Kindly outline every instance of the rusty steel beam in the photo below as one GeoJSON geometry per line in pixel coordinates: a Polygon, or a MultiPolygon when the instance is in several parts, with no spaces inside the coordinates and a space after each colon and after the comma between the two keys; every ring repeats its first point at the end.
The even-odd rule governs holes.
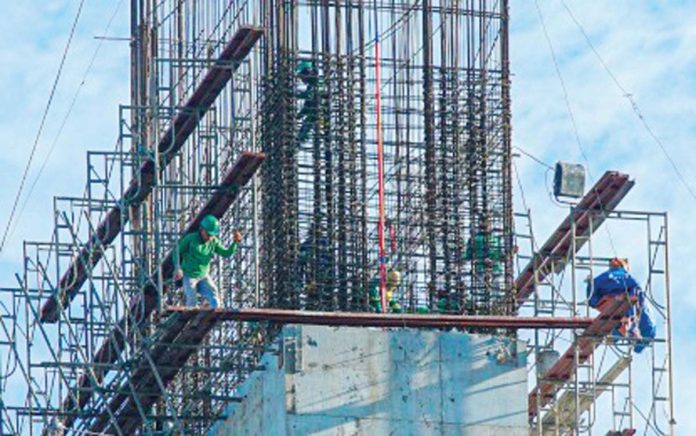
{"type": "MultiPolygon", "coordinates": [[[[110,368],[103,365],[115,363],[127,343],[126,332],[147,321],[150,315],[157,307],[158,294],[156,286],[158,274],[154,274],[150,280],[150,284],[146,286],[140,298],[136,298],[130,301],[128,314],[120,319],[95,353],[92,362],[94,366],[94,375],[82,374],[77,382],[77,403],[69,396],[64,399],[62,409],[70,413],[63,423],[66,428],[71,426],[76,418],[75,412],[82,411],[93,395],[95,384],[100,384],[104,379],[110,368]]],[[[238,196],[241,188],[247,184],[258,169],[265,158],[265,154],[244,152],[227,174],[221,184],[187,228],[185,233],[189,233],[197,230],[203,217],[209,214],[221,218],[238,196]]],[[[172,249],[166,256],[160,267],[162,275],[170,284],[163,287],[163,292],[168,292],[174,273],[175,262],[172,249]]]]}
{"type": "Polygon", "coordinates": [[[623,295],[605,297],[598,306],[600,313],[587,328],[548,371],[541,377],[538,384],[528,395],[528,412],[530,420],[537,415],[537,409],[544,406],[550,402],[561,388],[563,384],[571,380],[575,372],[576,366],[576,351],[578,364],[586,362],[593,353],[599,341],[610,334],[620,323],[622,318],[630,306],[629,300],[623,295]]]}
{"type": "MultiPolygon", "coordinates": [[[[139,205],[148,197],[154,185],[156,166],[154,160],[147,160],[140,168],[137,176],[132,179],[128,188],[117,205],[113,207],[99,224],[87,243],[73,259],[60,280],[56,291],[45,303],[41,309],[40,321],[49,323],[58,321],[59,310],[69,304],[87,279],[91,270],[102,258],[106,247],[111,244],[127,223],[128,215],[123,213],[125,209],[139,205]]],[[[241,27],[224,49],[212,68],[210,68],[182,110],[178,112],[168,129],[164,133],[158,142],[157,149],[160,156],[160,168],[166,167],[180,150],[229,81],[233,73],[245,58],[262,35],[262,31],[252,27],[241,27]]]]}
{"type": "Polygon", "coordinates": [[[388,314],[345,312],[325,312],[275,309],[243,309],[239,310],[221,309],[191,308],[178,306],[168,308],[166,312],[170,314],[203,313],[211,313],[213,318],[222,321],[265,321],[286,324],[297,324],[339,326],[386,327],[439,328],[494,328],[517,329],[586,328],[593,322],[593,318],[583,317],[553,317],[485,316],[428,314],[388,314]]]}
{"type": "Polygon", "coordinates": [[[147,410],[163,396],[159,381],[165,389],[196,350],[191,344],[200,344],[217,322],[210,314],[202,313],[170,317],[158,327],[158,336],[152,347],[147,351],[154,366],[154,370],[142,352],[136,360],[130,380],[122,387],[124,392],[112,397],[107,406],[116,416],[116,423],[110,423],[110,415],[104,410],[94,421],[90,427],[90,431],[95,434],[115,434],[117,428],[125,435],[135,434],[142,423],[142,417],[138,412],[138,407],[147,410]],[[129,382],[133,387],[133,393],[128,388],[129,382]]]}
{"type": "Polygon", "coordinates": [[[514,286],[516,290],[516,305],[518,310],[534,292],[537,281],[542,281],[550,274],[559,272],[566,264],[572,255],[573,247],[573,238],[572,231],[574,222],[576,235],[584,237],[575,242],[575,252],[580,250],[592,232],[596,231],[605,220],[605,213],[614,210],[619,203],[633,186],[635,181],[630,180],[628,175],[608,170],[587,193],[574,208],[574,212],[567,217],[551,235],[541,248],[538,253],[525,267],[515,281],[514,286]],[[539,275],[535,281],[535,273],[539,275]]]}

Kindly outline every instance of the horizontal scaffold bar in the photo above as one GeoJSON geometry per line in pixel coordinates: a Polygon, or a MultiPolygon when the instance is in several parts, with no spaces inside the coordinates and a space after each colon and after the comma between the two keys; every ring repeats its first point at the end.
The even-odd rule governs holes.
{"type": "Polygon", "coordinates": [[[613,171],[607,171],[587,193],[573,209],[570,215],[565,218],[540,249],[539,254],[533,257],[519,275],[515,281],[517,308],[519,309],[534,292],[537,283],[541,282],[550,274],[559,272],[565,266],[572,255],[574,249],[576,253],[582,248],[588,237],[600,227],[609,212],[613,211],[634,185],[634,181],[630,179],[628,175],[613,171]]]}
{"type": "Polygon", "coordinates": [[[183,314],[188,313],[210,313],[213,318],[222,321],[265,321],[286,324],[297,324],[339,326],[385,327],[442,328],[484,328],[517,329],[586,328],[593,322],[594,318],[584,317],[531,317],[509,316],[479,316],[435,314],[386,314],[355,312],[326,312],[274,309],[240,309],[242,310],[177,307],[169,307],[167,312],[183,314]]]}
{"type": "MultiPolygon", "coordinates": [[[[125,226],[129,216],[122,209],[139,205],[149,196],[156,181],[156,163],[152,160],[147,160],[141,166],[117,206],[112,207],[99,224],[87,243],[73,259],[60,280],[56,291],[41,309],[40,322],[56,322],[59,317],[59,310],[69,305],[89,276],[90,272],[103,256],[105,247],[112,243],[125,226]]],[[[160,158],[160,171],[169,164],[194,131],[196,127],[230,80],[234,71],[245,58],[262,35],[262,30],[251,27],[241,27],[224,49],[214,66],[210,68],[187,102],[184,108],[178,112],[171,124],[158,141],[157,147],[160,158]]]]}

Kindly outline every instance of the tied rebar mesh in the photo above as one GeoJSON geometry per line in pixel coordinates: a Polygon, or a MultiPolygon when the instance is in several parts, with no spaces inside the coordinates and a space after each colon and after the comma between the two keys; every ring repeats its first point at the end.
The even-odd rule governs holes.
{"type": "Polygon", "coordinates": [[[222,219],[222,243],[230,243],[233,229],[240,229],[245,237],[232,260],[216,260],[211,271],[224,306],[375,311],[371,294],[379,268],[374,34],[380,35],[387,269],[401,273],[388,310],[455,314],[513,314],[507,2],[392,1],[131,1],[131,103],[120,108],[119,135],[115,151],[88,153],[84,196],[56,198],[51,242],[26,242],[20,289],[12,289],[6,310],[14,325],[3,332],[15,342],[9,362],[28,387],[21,405],[2,415],[11,433],[63,428],[78,433],[176,432],[201,435],[237,400],[236,387],[259,367],[259,356],[274,347],[275,330],[261,323],[200,324],[187,334],[175,335],[184,324],[160,310],[184,300],[170,273],[160,267],[187,227],[222,187],[236,196],[222,219]],[[208,109],[185,107],[212,67],[232,70],[231,78],[208,109]],[[216,63],[241,26],[263,29],[264,36],[240,63],[216,63]],[[244,186],[220,187],[243,151],[266,153],[259,175],[244,186]],[[195,127],[172,154],[164,139],[181,131],[174,121],[181,113],[195,114],[195,127]],[[92,237],[107,215],[120,229],[106,244],[92,237]],[[51,303],[54,324],[40,322],[42,307],[51,303]],[[85,269],[68,273],[85,248],[85,269]],[[166,351],[184,360],[166,362],[166,351]],[[206,333],[190,344],[196,328],[206,333]]]}
{"type": "Polygon", "coordinates": [[[438,2],[348,1],[337,3],[268,1],[265,9],[266,51],[263,63],[261,142],[269,157],[263,168],[263,241],[262,266],[269,306],[329,310],[371,310],[370,291],[378,274],[377,133],[375,106],[375,31],[380,34],[382,79],[381,83],[384,149],[387,255],[387,269],[400,272],[401,282],[393,297],[400,310],[477,314],[511,314],[511,220],[509,110],[506,2],[438,2]]]}

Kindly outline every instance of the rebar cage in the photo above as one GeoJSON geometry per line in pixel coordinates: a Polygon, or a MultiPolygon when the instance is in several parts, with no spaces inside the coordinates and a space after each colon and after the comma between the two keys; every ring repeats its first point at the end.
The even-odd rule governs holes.
{"type": "Polygon", "coordinates": [[[380,257],[378,246],[378,134],[383,139],[387,268],[400,272],[401,282],[395,293],[400,307],[472,314],[511,313],[511,217],[509,99],[506,2],[395,2],[391,1],[299,2],[269,1],[265,12],[266,41],[261,141],[269,157],[263,168],[264,208],[263,275],[271,306],[337,310],[368,310],[370,282],[377,276],[380,257]],[[381,97],[381,132],[376,123],[376,93],[381,97]],[[378,90],[375,76],[378,64],[382,73],[378,90]]]}
{"type": "MultiPolygon", "coordinates": [[[[245,237],[233,259],[216,261],[211,274],[225,306],[362,311],[376,310],[370,299],[380,261],[401,274],[388,310],[488,315],[516,314],[512,280],[515,244],[512,217],[507,0],[248,1],[132,0],[132,67],[130,103],[121,107],[119,137],[114,151],[87,154],[85,195],[55,197],[51,240],[24,243],[24,269],[15,288],[4,288],[1,323],[7,357],[2,359],[3,414],[0,426],[5,434],[33,434],[42,431],[203,434],[221,415],[251,371],[260,370],[259,355],[276,349],[273,332],[264,324],[244,323],[199,324],[201,336],[171,336],[182,320],[162,315],[166,306],[183,302],[172,277],[160,269],[182,235],[219,190],[234,191],[235,199],[222,219],[222,241],[229,244],[233,229],[240,229],[245,237]],[[225,186],[226,178],[244,151],[266,153],[258,176],[242,186],[225,186]],[[228,46],[246,25],[264,32],[243,57],[221,60],[228,46]],[[379,139],[383,144],[386,258],[380,259],[378,239],[379,139]],[[208,108],[188,104],[206,85],[210,71],[231,75],[208,108]],[[73,286],[78,289],[58,308],[55,323],[41,322],[43,307],[73,286]],[[94,242],[106,217],[121,226],[117,237],[107,245],[94,242]],[[179,145],[181,132],[175,120],[185,114],[196,123],[179,145]],[[101,259],[83,273],[78,266],[96,255],[101,259]],[[79,286],[61,282],[63,277],[86,277],[79,286]],[[150,190],[140,202],[137,189],[148,184],[150,190]],[[381,130],[377,124],[377,93],[381,102],[381,130]]],[[[661,333],[651,346],[652,393],[643,407],[633,393],[632,366],[608,383],[606,366],[622,359],[597,357],[575,367],[574,381],[555,393],[554,400],[538,408],[530,425],[539,432],[590,433],[602,414],[595,405],[582,409],[584,399],[610,391],[614,428],[643,425],[667,434],[671,424],[656,413],[672,407],[668,296],[666,216],[643,212],[611,212],[609,218],[638,220],[648,227],[649,290],[659,307],[661,333]],[[563,408],[565,393],[574,397],[572,409],[563,408]],[[648,420],[634,415],[639,406],[647,411],[648,420]]],[[[575,290],[562,296],[554,283],[536,283],[535,305],[521,309],[535,315],[579,314],[584,307],[575,290]],[[572,295],[576,305],[561,304],[572,295]]],[[[540,331],[533,339],[534,362],[561,341],[540,331]]],[[[580,252],[570,265],[573,272],[607,261],[595,253],[580,252]]],[[[601,350],[627,350],[631,341],[603,344],[601,350]]],[[[571,331],[564,339],[577,340],[571,331]]]]}

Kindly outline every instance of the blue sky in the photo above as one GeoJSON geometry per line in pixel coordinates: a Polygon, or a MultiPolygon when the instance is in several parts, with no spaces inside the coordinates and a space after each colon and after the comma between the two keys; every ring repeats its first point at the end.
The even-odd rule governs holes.
{"type": "MultiPolygon", "coordinates": [[[[629,173],[637,183],[620,207],[635,210],[668,211],[670,219],[670,256],[675,370],[677,434],[696,434],[696,417],[689,411],[688,394],[696,389],[695,350],[690,344],[696,339],[696,292],[691,285],[690,269],[696,232],[692,220],[696,201],[682,185],[659,147],[649,135],[634,111],[592,51],[560,1],[538,1],[555,52],[586,161],[577,140],[535,3],[530,0],[512,0],[511,5],[511,49],[513,124],[513,144],[551,164],[559,160],[588,164],[591,184],[607,169],[629,173]]],[[[696,71],[696,30],[690,17],[696,16],[696,1],[677,2],[621,1],[565,1],[613,74],[634,99],[651,128],[662,142],[690,186],[696,186],[696,156],[692,150],[695,136],[696,71]]],[[[538,237],[545,238],[567,211],[552,205],[544,188],[544,167],[523,156],[516,160],[538,237]]],[[[613,222],[609,228],[619,255],[632,256],[646,235],[613,222]]],[[[634,272],[639,279],[646,272],[638,267],[634,272]]],[[[516,200],[519,207],[520,194],[516,189],[516,200]]]]}
{"type": "MultiPolygon", "coordinates": [[[[563,93],[533,0],[511,0],[511,50],[513,114],[513,144],[549,163],[562,160],[588,164],[592,183],[608,168],[630,173],[638,182],[621,207],[670,212],[675,372],[678,378],[677,403],[678,434],[696,434],[696,416],[689,413],[687,394],[696,390],[696,350],[689,345],[696,340],[696,289],[690,288],[690,261],[694,258],[691,241],[696,240],[696,228],[691,221],[696,202],[680,183],[671,166],[592,51],[560,1],[538,1],[568,93],[568,99],[587,162],[576,139],[563,93]]],[[[696,156],[691,150],[696,131],[695,111],[696,99],[696,29],[691,18],[696,16],[696,1],[598,0],[591,2],[565,0],[614,75],[629,92],[691,186],[696,188],[696,156]]],[[[4,229],[21,175],[33,142],[78,2],[52,0],[39,2],[9,2],[3,8],[0,81],[4,85],[0,105],[0,129],[5,133],[0,141],[0,167],[5,187],[0,199],[0,226],[4,229]]],[[[17,225],[0,258],[0,285],[15,285],[13,273],[21,269],[22,239],[49,240],[53,195],[80,195],[84,186],[86,150],[111,150],[117,137],[118,105],[128,102],[128,48],[125,42],[105,42],[93,69],[81,89],[77,104],[17,225]]],[[[87,0],[28,181],[30,187],[54,140],[98,42],[93,36],[101,35],[118,2],[103,0],[87,0]]],[[[522,156],[516,162],[539,237],[543,240],[567,211],[551,204],[544,186],[545,168],[522,156]]],[[[613,224],[611,231],[620,254],[631,254],[634,235],[613,224]]],[[[125,1],[109,34],[113,36],[128,36],[128,5],[125,1]]]]}

